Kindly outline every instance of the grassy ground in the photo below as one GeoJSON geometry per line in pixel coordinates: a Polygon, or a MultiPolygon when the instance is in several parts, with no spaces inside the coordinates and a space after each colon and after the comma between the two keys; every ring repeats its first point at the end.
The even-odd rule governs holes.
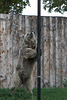
{"type": "MultiPolygon", "coordinates": [[[[4,89],[0,88],[0,100],[37,100],[37,89],[33,89],[33,95],[32,95],[28,93],[25,93],[27,92],[23,89],[21,88],[17,89],[14,93],[12,90],[8,89],[4,89]]],[[[41,90],[41,100],[67,100],[67,88],[44,88],[42,89],[41,90]]]]}

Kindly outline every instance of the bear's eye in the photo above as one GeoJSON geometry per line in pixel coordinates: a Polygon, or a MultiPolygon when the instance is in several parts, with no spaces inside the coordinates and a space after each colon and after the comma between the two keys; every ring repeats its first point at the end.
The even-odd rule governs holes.
{"type": "Polygon", "coordinates": [[[26,34],[29,35],[29,34],[30,33],[26,34]]]}

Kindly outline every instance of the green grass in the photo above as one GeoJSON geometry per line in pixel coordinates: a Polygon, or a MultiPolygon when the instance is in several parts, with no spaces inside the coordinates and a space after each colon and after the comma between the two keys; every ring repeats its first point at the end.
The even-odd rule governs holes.
{"type": "MultiPolygon", "coordinates": [[[[0,100],[37,100],[37,89],[33,89],[33,96],[29,93],[28,93],[23,89],[21,88],[17,89],[14,93],[12,89],[6,89],[0,88],[0,100]]],[[[41,90],[41,100],[67,100],[67,88],[44,88],[42,89],[41,90]]]]}
{"type": "MultiPolygon", "coordinates": [[[[46,88],[44,89],[45,88],[41,89],[41,100],[67,100],[67,88],[46,88]]],[[[34,90],[34,94],[36,97],[36,90],[34,88],[33,92],[34,90]]]]}

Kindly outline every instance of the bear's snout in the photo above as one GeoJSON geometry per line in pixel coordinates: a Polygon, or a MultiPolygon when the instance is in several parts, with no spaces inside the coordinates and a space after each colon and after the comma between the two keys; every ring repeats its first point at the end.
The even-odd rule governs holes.
{"type": "Polygon", "coordinates": [[[33,32],[31,32],[30,35],[31,39],[33,36],[33,32]]]}

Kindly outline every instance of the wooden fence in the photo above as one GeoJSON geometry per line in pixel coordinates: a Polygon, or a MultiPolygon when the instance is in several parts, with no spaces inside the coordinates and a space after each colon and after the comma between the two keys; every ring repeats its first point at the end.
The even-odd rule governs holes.
{"type": "MultiPolygon", "coordinates": [[[[67,18],[61,17],[41,17],[41,46],[42,50],[41,65],[41,86],[44,87],[63,87],[64,79],[66,79],[67,81],[67,18]]],[[[14,15],[0,14],[0,87],[12,87],[13,85],[12,79],[13,75],[15,72],[16,67],[18,62],[21,46],[21,45],[23,41],[24,34],[29,33],[27,32],[35,31],[37,35],[37,17],[35,16],[30,16],[14,15]]],[[[36,87],[37,80],[36,76],[37,68],[35,68],[35,71],[33,73],[33,87],[36,87]]]]}

